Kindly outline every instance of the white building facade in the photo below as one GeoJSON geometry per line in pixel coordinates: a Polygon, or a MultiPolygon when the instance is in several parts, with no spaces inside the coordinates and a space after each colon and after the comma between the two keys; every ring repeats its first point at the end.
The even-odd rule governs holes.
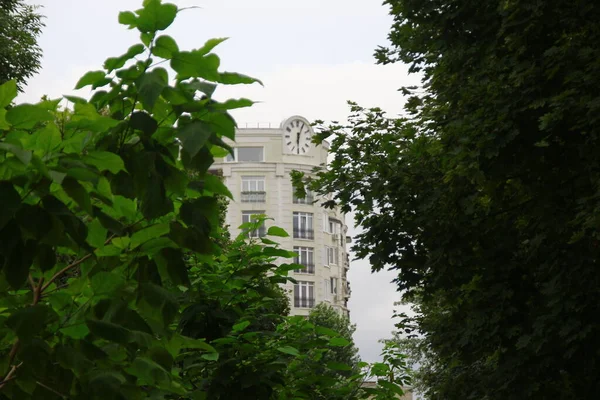
{"type": "Polygon", "coordinates": [[[273,219],[266,222],[265,226],[250,235],[257,237],[265,236],[269,226],[277,226],[286,230],[290,236],[285,238],[275,237],[283,249],[292,250],[298,254],[294,262],[303,265],[303,269],[289,272],[299,284],[287,284],[285,288],[290,296],[292,315],[307,315],[316,304],[326,302],[343,314],[348,315],[347,303],[350,296],[350,287],[347,278],[349,259],[346,248],[349,239],[346,235],[347,229],[344,217],[338,210],[322,208],[323,199],[309,193],[305,199],[295,198],[290,176],[293,170],[303,171],[307,176],[312,173],[313,168],[327,164],[328,143],[316,147],[311,141],[313,132],[308,121],[301,117],[295,116],[287,119],[277,128],[246,128],[237,130],[234,146],[235,156],[217,160],[213,167],[221,170],[226,184],[235,199],[228,204],[227,221],[233,236],[238,235],[240,231],[238,227],[243,223],[251,221],[255,215],[264,214],[273,219]]]}

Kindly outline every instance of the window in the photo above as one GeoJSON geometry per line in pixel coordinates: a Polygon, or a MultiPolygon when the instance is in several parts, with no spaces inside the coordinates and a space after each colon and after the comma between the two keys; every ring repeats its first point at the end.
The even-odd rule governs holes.
{"type": "Polygon", "coordinates": [[[257,203],[264,203],[266,199],[265,184],[265,176],[242,176],[242,183],[241,200],[242,202],[257,203]]]}
{"type": "Polygon", "coordinates": [[[294,191],[293,199],[293,203],[296,204],[307,204],[312,205],[314,201],[314,196],[313,192],[307,189],[306,194],[304,198],[298,198],[294,191]]]}
{"type": "Polygon", "coordinates": [[[325,246],[326,258],[326,265],[337,265],[339,260],[339,252],[337,247],[333,247],[325,246]]]}
{"type": "MultiPolygon", "coordinates": [[[[262,211],[242,211],[242,224],[256,222],[258,216],[265,213],[262,211]]],[[[248,232],[249,237],[252,238],[262,237],[266,236],[266,229],[263,222],[258,229],[255,229],[248,232]]]]}
{"type": "Polygon", "coordinates": [[[333,277],[331,277],[323,280],[324,284],[325,301],[332,301],[337,293],[338,291],[338,279],[333,277]]]}
{"type": "Polygon", "coordinates": [[[294,238],[307,239],[314,239],[313,220],[313,213],[295,212],[293,214],[293,222],[294,238]]]}
{"type": "Polygon", "coordinates": [[[231,162],[235,161],[242,162],[260,162],[264,161],[264,151],[263,147],[235,147],[234,150],[235,158],[229,153],[225,161],[231,162]]]}
{"type": "Polygon", "coordinates": [[[304,247],[295,246],[294,251],[299,255],[294,259],[294,263],[303,265],[305,268],[294,271],[297,273],[314,274],[314,267],[315,269],[314,260],[314,252],[312,247],[304,247]]]}
{"type": "Polygon", "coordinates": [[[314,307],[315,303],[314,292],[314,282],[298,281],[298,283],[294,285],[294,307],[301,308],[310,308],[314,307]]]}
{"type": "Polygon", "coordinates": [[[328,232],[331,234],[335,234],[335,225],[336,225],[334,221],[330,220],[329,221],[329,227],[328,232]]]}

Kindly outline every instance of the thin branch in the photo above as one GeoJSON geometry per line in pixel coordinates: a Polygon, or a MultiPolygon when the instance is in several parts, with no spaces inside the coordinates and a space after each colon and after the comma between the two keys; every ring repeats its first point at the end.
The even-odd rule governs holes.
{"type": "Polygon", "coordinates": [[[63,398],[63,399],[67,399],[67,396],[66,396],[62,394],[50,387],[38,381],[36,381],[36,385],[37,384],[42,387],[46,389],[63,398]]]}
{"type": "Polygon", "coordinates": [[[93,253],[88,253],[88,254],[72,263],[53,275],[43,287],[42,286],[41,292],[43,292],[58,278],[66,272],[73,268],[77,267],[79,265],[87,260],[91,257],[93,253]]]}
{"type": "Polygon", "coordinates": [[[23,363],[22,361],[20,364],[11,366],[11,369],[3,380],[4,381],[0,382],[0,389],[2,389],[8,382],[16,377],[15,375],[16,371],[23,363]]]}

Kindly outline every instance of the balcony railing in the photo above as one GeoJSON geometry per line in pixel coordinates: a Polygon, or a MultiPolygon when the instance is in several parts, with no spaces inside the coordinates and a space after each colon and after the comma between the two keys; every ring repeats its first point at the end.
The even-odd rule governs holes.
{"type": "Polygon", "coordinates": [[[296,270],[293,271],[297,273],[310,274],[314,274],[315,272],[315,264],[313,263],[303,262],[299,262],[299,260],[298,260],[293,261],[297,264],[303,265],[305,267],[304,268],[296,270]]]}
{"type": "Polygon", "coordinates": [[[298,229],[294,228],[293,232],[293,236],[294,238],[305,239],[314,239],[314,230],[312,229],[298,229]]]}
{"type": "Polygon", "coordinates": [[[315,304],[315,300],[314,298],[294,297],[294,307],[301,308],[313,308],[315,304]]]}
{"type": "Polygon", "coordinates": [[[266,192],[262,191],[243,191],[245,192],[241,192],[241,201],[247,203],[264,203],[266,200],[266,192]]]}

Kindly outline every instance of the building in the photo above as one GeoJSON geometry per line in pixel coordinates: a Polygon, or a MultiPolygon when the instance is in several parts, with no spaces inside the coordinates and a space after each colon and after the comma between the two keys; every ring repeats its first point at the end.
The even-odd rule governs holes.
{"type": "Polygon", "coordinates": [[[294,250],[298,255],[295,262],[305,267],[291,272],[298,284],[288,284],[286,288],[290,296],[293,315],[308,315],[312,307],[321,302],[327,302],[344,314],[348,314],[347,304],[350,294],[347,272],[349,268],[349,258],[345,247],[349,240],[346,236],[347,228],[344,221],[344,215],[337,210],[326,209],[320,206],[323,199],[318,199],[310,192],[305,199],[295,198],[290,176],[291,171],[298,170],[310,174],[314,167],[327,164],[328,143],[316,147],[311,141],[313,132],[308,120],[295,116],[287,119],[277,128],[244,128],[237,131],[234,146],[235,157],[229,156],[225,159],[218,159],[213,167],[221,170],[226,184],[235,199],[229,203],[226,221],[234,235],[240,234],[239,226],[243,223],[252,221],[254,216],[265,213],[270,219],[264,227],[249,234],[255,237],[265,236],[269,225],[277,226],[286,230],[291,237],[276,239],[284,249],[294,250]]]}

